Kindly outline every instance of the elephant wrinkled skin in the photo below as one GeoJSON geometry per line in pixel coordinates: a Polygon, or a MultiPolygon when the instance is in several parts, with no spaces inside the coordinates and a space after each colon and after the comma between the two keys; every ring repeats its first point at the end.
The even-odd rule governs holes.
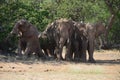
{"type": "Polygon", "coordinates": [[[78,29],[78,32],[77,32],[81,38],[80,34],[82,33],[83,35],[84,36],[80,39],[84,39],[82,41],[82,50],[81,48],[82,52],[81,50],[82,54],[81,59],[82,57],[85,61],[86,59],[85,60],[86,57],[86,50],[88,50],[89,58],[89,60],[87,61],[92,62],[94,63],[95,61],[93,57],[94,49],[94,40],[99,36],[105,32],[105,30],[106,30],[104,25],[100,22],[96,23],[97,24],[83,23],[77,23],[77,21],[75,25],[78,29]]]}
{"type": "Polygon", "coordinates": [[[39,34],[39,33],[36,27],[34,26],[26,20],[22,19],[18,21],[15,25],[12,31],[11,30],[11,34],[15,34],[19,35],[19,39],[18,50],[19,54],[21,54],[21,50],[23,50],[25,55],[27,55],[27,57],[30,56],[34,51],[36,56],[37,54],[37,57],[43,57],[44,55],[42,52],[40,45],[38,36],[39,34]]]}
{"type": "Polygon", "coordinates": [[[54,53],[56,54],[58,60],[63,60],[62,53],[63,46],[66,46],[66,53],[65,58],[66,60],[70,60],[70,56],[69,55],[71,47],[71,40],[73,33],[74,29],[74,25],[72,21],[73,20],[62,19],[58,19],[60,20],[56,20],[47,26],[46,30],[43,32],[44,33],[42,34],[47,36],[49,40],[51,40],[55,41],[56,46],[55,49],[54,53]]]}

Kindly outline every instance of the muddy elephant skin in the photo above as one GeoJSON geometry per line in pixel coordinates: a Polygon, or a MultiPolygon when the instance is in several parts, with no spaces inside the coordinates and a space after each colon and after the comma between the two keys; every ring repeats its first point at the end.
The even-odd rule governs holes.
{"type": "Polygon", "coordinates": [[[43,57],[44,55],[42,52],[40,45],[38,36],[39,34],[39,33],[36,27],[34,26],[26,20],[24,19],[22,19],[18,21],[13,28],[13,31],[12,29],[11,34],[15,34],[19,35],[19,41],[18,48],[19,50],[18,51],[20,55],[21,53],[22,48],[24,50],[24,54],[28,56],[26,57],[30,56],[34,51],[35,53],[38,57],[43,57]]]}
{"type": "Polygon", "coordinates": [[[43,34],[47,36],[49,40],[51,40],[55,41],[56,45],[54,53],[56,54],[58,60],[63,60],[62,54],[63,46],[66,46],[66,53],[65,58],[66,60],[70,60],[69,53],[70,53],[71,45],[71,40],[74,29],[74,25],[72,21],[73,20],[62,19],[64,18],[56,20],[55,21],[48,25],[46,29],[43,33],[43,34]]]}

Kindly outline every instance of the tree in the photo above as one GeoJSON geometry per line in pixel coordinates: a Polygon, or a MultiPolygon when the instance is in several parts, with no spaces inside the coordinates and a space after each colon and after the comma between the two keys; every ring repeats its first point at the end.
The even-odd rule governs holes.
{"type": "Polygon", "coordinates": [[[16,21],[17,21],[22,18],[24,18],[26,19],[33,24],[40,30],[38,31],[43,31],[46,27],[47,24],[55,20],[55,19],[64,18],[72,19],[76,21],[81,21],[93,23],[99,21],[105,22],[107,26],[106,37],[107,35],[108,40],[114,43],[120,43],[120,35],[118,35],[118,33],[120,34],[120,23],[119,25],[120,19],[120,1],[118,0],[1,0],[0,3],[0,26],[5,29],[4,32],[0,32],[0,42],[6,38],[6,37],[13,27],[16,21]],[[116,16],[113,16],[114,15],[116,16]],[[112,16],[114,17],[111,17],[112,16]]]}
{"type": "Polygon", "coordinates": [[[105,39],[105,46],[108,46],[109,45],[108,40],[108,36],[109,32],[113,25],[115,20],[115,16],[116,18],[119,14],[120,10],[120,1],[118,0],[105,0],[105,3],[108,8],[110,13],[111,13],[111,15],[109,19],[107,24],[106,25],[105,39]]]}

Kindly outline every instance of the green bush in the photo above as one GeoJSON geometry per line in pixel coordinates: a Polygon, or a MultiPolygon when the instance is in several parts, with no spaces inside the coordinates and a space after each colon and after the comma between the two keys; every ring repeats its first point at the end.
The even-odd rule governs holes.
{"type": "MultiPolygon", "coordinates": [[[[0,41],[3,41],[12,29],[13,28],[15,23],[20,19],[24,18],[26,19],[34,25],[41,31],[45,30],[47,24],[55,20],[55,19],[62,18],[68,18],[72,19],[76,21],[81,21],[81,20],[85,22],[93,22],[100,21],[107,22],[109,18],[110,14],[110,13],[103,0],[1,0],[0,3],[0,26],[2,26],[5,30],[4,32],[0,32],[0,41]]],[[[110,32],[109,36],[109,40],[114,43],[120,43],[120,37],[119,35],[120,29],[119,25],[120,27],[119,21],[120,23],[120,10],[119,13],[118,13],[114,24],[110,32]]]]}

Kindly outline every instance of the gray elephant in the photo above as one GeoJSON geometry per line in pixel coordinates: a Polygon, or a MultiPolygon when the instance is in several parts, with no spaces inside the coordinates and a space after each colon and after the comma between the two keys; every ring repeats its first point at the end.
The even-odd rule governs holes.
{"type": "Polygon", "coordinates": [[[99,22],[98,22],[94,24],[90,24],[88,23],[86,24],[88,35],[88,47],[89,61],[91,62],[95,62],[94,57],[93,59],[94,48],[94,44],[95,44],[94,40],[102,34],[104,34],[104,33],[106,30],[105,25],[103,23],[99,22]]]}
{"type": "Polygon", "coordinates": [[[70,53],[71,45],[71,40],[73,33],[74,29],[74,25],[72,21],[72,20],[63,19],[60,19],[56,20],[47,26],[46,30],[42,33],[47,36],[49,40],[55,41],[56,46],[55,49],[54,53],[56,54],[58,60],[63,60],[62,54],[63,46],[66,46],[66,53],[65,58],[66,60],[70,60],[69,53],[70,53]]]}
{"type": "Polygon", "coordinates": [[[88,39],[87,32],[87,31],[84,23],[77,22],[73,21],[75,28],[74,35],[72,39],[72,47],[71,45],[72,49],[71,47],[72,52],[70,53],[74,53],[74,55],[73,60],[77,61],[81,60],[80,61],[86,62],[86,53],[88,40],[87,37],[88,39]]]}
{"type": "Polygon", "coordinates": [[[81,34],[83,34],[82,37],[80,36],[82,40],[82,50],[81,48],[82,52],[81,50],[82,53],[81,58],[83,58],[83,60],[86,60],[86,50],[88,50],[89,58],[89,60],[87,61],[92,62],[94,63],[95,61],[93,57],[94,49],[94,40],[99,36],[105,32],[106,30],[105,26],[100,22],[99,22],[95,24],[85,23],[75,23],[75,25],[78,29],[77,33],[80,35],[81,34]]]}
{"type": "Polygon", "coordinates": [[[37,54],[37,57],[44,57],[44,55],[41,49],[38,36],[39,34],[39,33],[36,27],[34,26],[26,20],[24,19],[22,19],[18,21],[13,28],[13,29],[10,34],[10,35],[15,34],[19,35],[19,42],[18,46],[19,44],[18,50],[19,54],[21,54],[21,50],[23,50],[25,54],[25,56],[26,54],[28,58],[34,51],[36,56],[37,54]]]}

